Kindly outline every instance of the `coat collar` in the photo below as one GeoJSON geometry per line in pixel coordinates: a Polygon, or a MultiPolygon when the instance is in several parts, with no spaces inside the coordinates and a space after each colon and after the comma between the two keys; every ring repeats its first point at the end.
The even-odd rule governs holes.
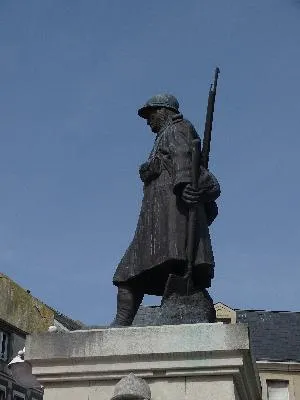
{"type": "Polygon", "coordinates": [[[171,117],[173,123],[175,123],[183,120],[183,115],[180,113],[173,115],[172,118],[171,117]]]}
{"type": "Polygon", "coordinates": [[[173,115],[166,123],[161,129],[157,136],[159,136],[170,126],[178,122],[183,120],[183,115],[180,113],[173,115]]]}

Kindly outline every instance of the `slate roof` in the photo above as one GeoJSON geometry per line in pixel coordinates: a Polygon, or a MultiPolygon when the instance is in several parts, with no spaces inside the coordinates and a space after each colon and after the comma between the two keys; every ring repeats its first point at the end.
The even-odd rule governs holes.
{"type": "MultiPolygon", "coordinates": [[[[237,323],[247,323],[249,327],[251,350],[256,360],[279,361],[287,361],[300,362],[300,312],[267,311],[261,310],[236,310],[237,323]]],[[[160,306],[141,306],[135,318],[133,325],[138,326],[151,325],[151,320],[153,321],[156,314],[160,306]]]]}
{"type": "Polygon", "coordinates": [[[84,329],[86,326],[80,321],[76,321],[55,310],[56,309],[52,309],[54,313],[54,318],[65,327],[69,330],[71,331],[84,329]]]}
{"type": "Polygon", "coordinates": [[[237,323],[247,323],[249,327],[251,349],[256,360],[281,361],[289,361],[300,362],[300,312],[280,312],[276,311],[236,310],[237,319],[237,323]]]}

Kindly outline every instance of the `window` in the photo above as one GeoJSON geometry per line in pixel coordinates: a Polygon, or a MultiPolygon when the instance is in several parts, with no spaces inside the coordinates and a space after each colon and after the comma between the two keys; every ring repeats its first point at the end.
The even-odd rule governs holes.
{"type": "Polygon", "coordinates": [[[26,398],[24,393],[19,392],[15,390],[13,392],[13,400],[25,400],[25,398],[26,398]]]}
{"type": "Polygon", "coordinates": [[[217,322],[223,322],[225,324],[230,324],[231,322],[231,318],[217,318],[217,322]]]}
{"type": "Polygon", "coordinates": [[[43,395],[42,393],[38,393],[32,392],[31,395],[30,400],[43,400],[43,395]]]}
{"type": "Polygon", "coordinates": [[[0,386],[0,400],[5,400],[6,398],[6,387],[1,385],[0,386]]]}
{"type": "Polygon", "coordinates": [[[7,361],[8,357],[8,346],[9,334],[3,331],[0,331],[0,360],[2,360],[7,361]]]}
{"type": "Polygon", "coordinates": [[[289,381],[279,380],[267,380],[267,386],[268,400],[289,400],[289,381]]]}

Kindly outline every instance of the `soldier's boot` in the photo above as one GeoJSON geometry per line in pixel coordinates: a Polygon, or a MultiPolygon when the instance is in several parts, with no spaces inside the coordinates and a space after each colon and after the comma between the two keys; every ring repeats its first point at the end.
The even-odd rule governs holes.
{"type": "Polygon", "coordinates": [[[115,327],[130,326],[132,323],[140,305],[143,299],[144,294],[136,289],[131,287],[122,285],[118,287],[117,304],[117,311],[116,316],[114,320],[110,326],[115,327]]]}

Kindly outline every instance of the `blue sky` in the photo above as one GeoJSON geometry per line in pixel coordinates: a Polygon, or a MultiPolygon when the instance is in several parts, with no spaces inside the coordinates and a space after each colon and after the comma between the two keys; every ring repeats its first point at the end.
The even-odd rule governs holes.
{"type": "MultiPolygon", "coordinates": [[[[216,64],[221,68],[212,144],[211,169],[220,180],[223,192],[219,202],[220,214],[211,231],[216,261],[216,275],[210,292],[214,299],[236,308],[286,310],[299,310],[300,256],[299,252],[300,190],[298,186],[300,107],[300,2],[296,0],[236,0],[190,1],[57,0],[1,0],[0,5],[0,110],[1,115],[0,146],[0,269],[38,297],[70,316],[90,324],[106,324],[112,320],[115,312],[116,291],[111,282],[114,269],[127,247],[134,233],[142,197],[142,186],[138,178],[138,166],[146,159],[154,137],[135,111],[149,97],[158,92],[170,92],[178,96],[182,111],[202,135],[208,89],[216,64]]],[[[147,296],[146,304],[158,303],[159,299],[147,296]]]]}

